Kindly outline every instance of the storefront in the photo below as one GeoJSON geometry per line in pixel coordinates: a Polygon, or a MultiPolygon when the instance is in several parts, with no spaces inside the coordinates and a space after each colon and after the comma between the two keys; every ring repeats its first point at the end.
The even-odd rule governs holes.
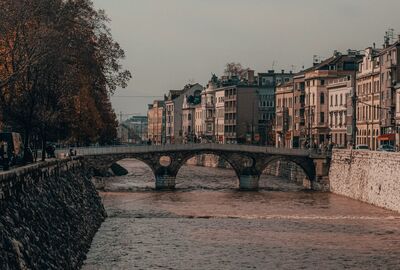
{"type": "Polygon", "coordinates": [[[377,137],[379,145],[389,144],[390,145],[395,146],[396,139],[396,135],[394,134],[384,134],[377,137]]]}

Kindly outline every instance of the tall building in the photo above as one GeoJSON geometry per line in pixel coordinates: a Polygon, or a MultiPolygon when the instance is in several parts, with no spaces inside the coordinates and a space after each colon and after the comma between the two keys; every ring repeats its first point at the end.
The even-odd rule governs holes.
{"type": "Polygon", "coordinates": [[[164,144],[165,142],[165,114],[164,109],[165,105],[164,101],[160,100],[155,100],[153,103],[148,105],[148,115],[147,113],[148,121],[148,139],[154,144],[164,144]]]}
{"type": "Polygon", "coordinates": [[[397,87],[400,82],[400,35],[397,41],[390,45],[388,36],[386,37],[384,47],[379,53],[380,71],[381,86],[380,93],[381,100],[380,105],[381,109],[380,116],[380,128],[381,134],[378,138],[378,143],[395,145],[396,141],[396,97],[397,87]]]}
{"type": "Polygon", "coordinates": [[[307,138],[307,132],[305,124],[305,72],[308,70],[304,70],[294,75],[293,80],[293,94],[294,98],[293,103],[294,108],[293,111],[293,143],[292,141],[293,148],[305,147],[307,138]]]}
{"type": "Polygon", "coordinates": [[[225,143],[225,134],[224,130],[225,126],[225,93],[224,89],[219,91],[215,91],[215,123],[216,137],[216,142],[221,143],[225,143]]]}
{"type": "Polygon", "coordinates": [[[360,56],[357,52],[349,50],[348,54],[345,55],[335,51],[333,56],[315,65],[310,69],[305,72],[305,125],[307,132],[307,140],[310,146],[316,147],[322,144],[327,144],[330,140],[329,113],[328,105],[329,103],[328,97],[327,80],[343,76],[354,76],[357,68],[357,63],[360,56]]]}
{"type": "Polygon", "coordinates": [[[276,105],[275,142],[275,147],[293,148],[293,134],[294,127],[293,129],[294,120],[293,122],[294,114],[294,82],[288,82],[277,86],[276,93],[276,105]]]}
{"type": "Polygon", "coordinates": [[[275,113],[275,94],[277,85],[285,84],[291,81],[293,77],[292,72],[287,73],[283,70],[279,73],[269,69],[267,73],[258,73],[257,79],[259,100],[259,124],[260,144],[265,145],[274,145],[275,141],[273,137],[275,137],[274,129],[275,113]]]}
{"type": "Polygon", "coordinates": [[[165,99],[166,121],[165,131],[166,143],[181,143],[186,135],[183,134],[183,124],[182,119],[183,113],[182,111],[184,99],[186,97],[195,96],[199,96],[203,88],[200,84],[196,84],[190,85],[191,84],[185,86],[182,90],[170,90],[168,94],[165,99]]]}
{"type": "Polygon", "coordinates": [[[193,95],[189,95],[185,94],[182,107],[182,121],[183,143],[196,142],[198,139],[196,133],[196,108],[201,106],[201,91],[194,91],[193,95]]]}
{"type": "Polygon", "coordinates": [[[370,47],[365,50],[364,56],[360,62],[357,74],[356,88],[357,100],[356,120],[357,124],[357,137],[356,144],[364,144],[369,146],[374,151],[378,146],[378,138],[381,134],[380,125],[381,110],[379,109],[381,104],[381,82],[380,75],[381,67],[379,54],[381,50],[370,47]]]}
{"type": "Polygon", "coordinates": [[[331,136],[331,142],[336,145],[340,147],[347,147],[348,143],[352,143],[352,134],[351,130],[352,120],[352,94],[354,93],[355,81],[355,77],[348,75],[350,76],[345,76],[327,80],[328,99],[329,103],[328,110],[328,117],[329,125],[331,136]]]}

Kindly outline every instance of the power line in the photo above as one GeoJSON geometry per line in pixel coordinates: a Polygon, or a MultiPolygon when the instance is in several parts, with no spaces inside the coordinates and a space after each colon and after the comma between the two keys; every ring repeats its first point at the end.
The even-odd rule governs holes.
{"type": "Polygon", "coordinates": [[[161,98],[165,96],[142,96],[136,95],[133,95],[129,96],[112,96],[112,98],[161,98]]]}

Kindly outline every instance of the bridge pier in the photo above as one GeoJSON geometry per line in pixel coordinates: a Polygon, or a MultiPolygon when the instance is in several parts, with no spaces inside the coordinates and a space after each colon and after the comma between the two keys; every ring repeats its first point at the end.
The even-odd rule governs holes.
{"type": "Polygon", "coordinates": [[[164,175],[157,175],[155,176],[156,180],[156,190],[173,190],[175,189],[176,181],[175,182],[176,178],[177,177],[166,174],[162,174],[164,175]]]}
{"type": "Polygon", "coordinates": [[[240,175],[239,178],[239,189],[241,190],[254,191],[258,190],[259,186],[259,183],[260,175],[240,175]]]}

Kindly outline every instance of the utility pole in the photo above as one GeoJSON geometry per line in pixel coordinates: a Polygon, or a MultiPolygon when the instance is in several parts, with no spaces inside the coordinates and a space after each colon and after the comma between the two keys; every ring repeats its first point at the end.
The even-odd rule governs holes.
{"type": "Polygon", "coordinates": [[[355,77],[353,78],[352,87],[353,85],[352,90],[352,123],[351,127],[352,127],[351,133],[352,139],[352,148],[354,149],[356,148],[357,134],[357,100],[356,83],[356,79],[355,77]]]}

